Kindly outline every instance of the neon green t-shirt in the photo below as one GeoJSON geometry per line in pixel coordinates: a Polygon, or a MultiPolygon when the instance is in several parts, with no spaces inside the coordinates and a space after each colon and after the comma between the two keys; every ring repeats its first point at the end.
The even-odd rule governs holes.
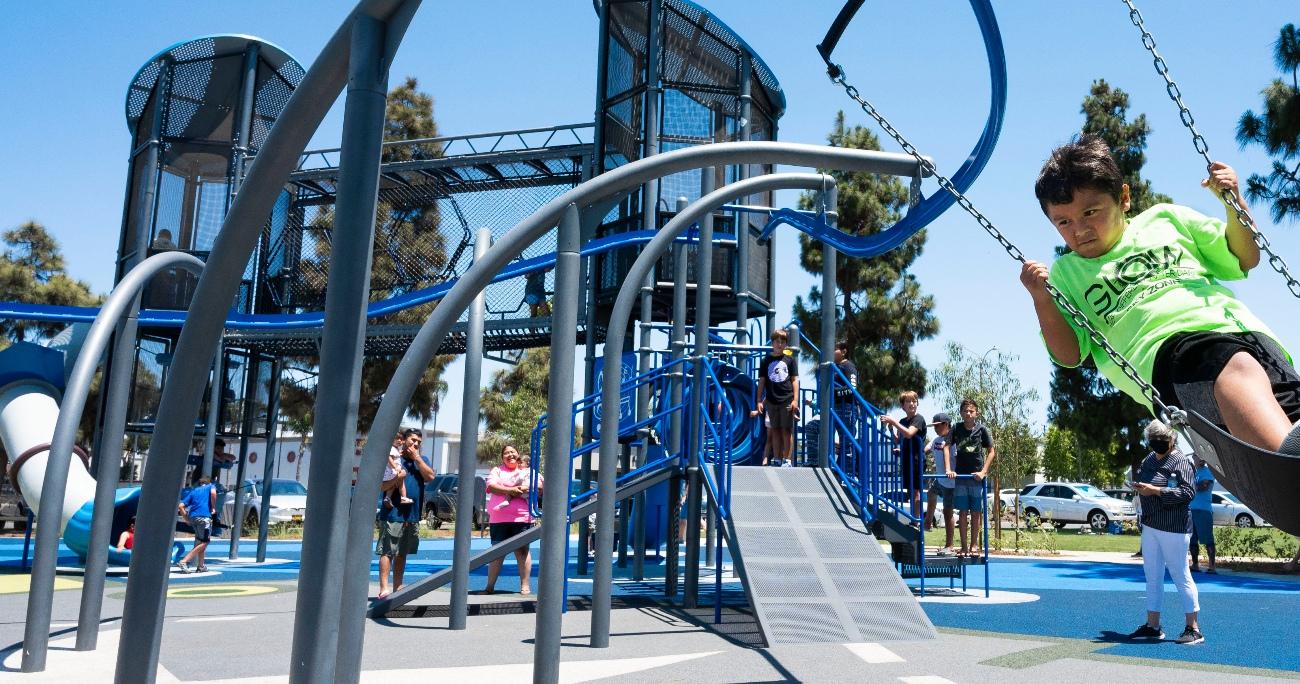
{"type": "MultiPolygon", "coordinates": [[[[1142,379],[1150,383],[1155,359],[1163,342],[1176,333],[1198,331],[1263,333],[1276,341],[1278,337],[1219,281],[1245,279],[1238,260],[1228,247],[1225,222],[1175,204],[1158,204],[1129,220],[1120,239],[1110,251],[1097,258],[1085,258],[1071,252],[1054,262],[1049,279],[1126,360],[1130,361],[1142,379]]],[[[1099,371],[1116,387],[1144,406],[1151,407],[1134,382],[1062,311],[1077,337],[1082,359],[1091,354],[1099,371]]]]}

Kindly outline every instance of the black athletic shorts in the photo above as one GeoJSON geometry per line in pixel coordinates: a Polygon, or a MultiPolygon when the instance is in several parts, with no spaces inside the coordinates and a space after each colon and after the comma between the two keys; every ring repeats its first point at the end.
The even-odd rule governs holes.
{"type": "Polygon", "coordinates": [[[1300,420],[1300,377],[1279,345],[1266,335],[1254,333],[1228,333],[1199,331],[1174,334],[1162,344],[1153,366],[1153,384],[1166,404],[1195,410],[1222,427],[1224,422],[1218,411],[1214,396],[1214,382],[1233,355],[1243,351],[1257,359],[1268,375],[1272,384],[1274,397],[1292,422],[1300,420]]]}
{"type": "Polygon", "coordinates": [[[532,527],[534,523],[528,522],[500,522],[500,523],[490,523],[490,538],[492,544],[497,544],[525,531],[532,527]]]}

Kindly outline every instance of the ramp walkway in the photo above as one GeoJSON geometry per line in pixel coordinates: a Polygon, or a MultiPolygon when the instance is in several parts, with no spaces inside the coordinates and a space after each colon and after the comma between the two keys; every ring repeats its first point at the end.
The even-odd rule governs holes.
{"type": "Polygon", "coordinates": [[[829,469],[817,468],[734,467],[728,527],[733,557],[740,571],[751,604],[767,645],[828,642],[835,643],[935,639],[936,631],[874,535],[866,528],[851,500],[829,469]]]}

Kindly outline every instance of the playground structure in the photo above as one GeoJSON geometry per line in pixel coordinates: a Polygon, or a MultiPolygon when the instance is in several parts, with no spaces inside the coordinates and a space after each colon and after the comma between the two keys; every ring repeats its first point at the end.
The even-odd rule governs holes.
{"type": "MultiPolygon", "coordinates": [[[[991,8],[973,1],[985,38],[994,86],[989,121],[969,160],[938,195],[918,201],[902,222],[875,236],[851,236],[834,229],[835,186],[829,175],[770,173],[775,164],[872,172],[916,179],[938,173],[923,157],[773,142],[784,101],[774,75],[731,30],[689,0],[601,3],[597,124],[383,144],[380,138],[389,64],[417,2],[362,0],[306,73],[273,46],[245,37],[216,37],[196,61],[227,59],[241,77],[239,107],[216,107],[226,149],[204,170],[165,175],[195,152],[180,139],[206,129],[200,107],[182,124],[165,96],[179,64],[196,59],[187,43],[163,52],[133,82],[128,116],[138,135],[123,235],[118,288],[101,313],[27,310],[30,317],[94,318],[100,336],[124,319],[137,292],[150,307],[137,322],[172,360],[152,430],[149,475],[139,495],[140,525],[130,565],[118,681],[152,681],[157,664],[176,500],[197,415],[206,416],[204,473],[209,471],[216,434],[249,436],[261,407],[273,427],[281,356],[314,352],[320,355],[318,394],[356,396],[359,363],[364,354],[403,354],[370,433],[394,434],[420,375],[436,353],[466,353],[466,388],[478,388],[482,354],[550,343],[552,387],[574,387],[573,351],[580,340],[587,346],[586,399],[575,409],[567,392],[552,391],[546,417],[543,473],[551,484],[591,478],[595,459],[597,483],[574,497],[546,497],[540,526],[472,558],[459,521],[454,565],[367,607],[374,502],[388,441],[368,440],[351,490],[355,417],[341,401],[317,407],[314,451],[336,457],[313,460],[292,658],[294,681],[357,680],[365,620],[452,581],[452,625],[463,627],[467,571],[538,538],[541,542],[534,680],[556,680],[570,522],[597,513],[596,549],[633,548],[634,573],[641,573],[650,497],[665,502],[672,522],[683,484],[692,521],[706,508],[742,577],[768,643],[857,639],[887,633],[921,639],[934,633],[899,576],[962,577],[970,561],[927,557],[913,511],[881,495],[904,482],[875,421],[844,419],[831,410],[832,388],[848,383],[830,362],[835,314],[826,309],[818,336],[817,404],[823,428],[803,470],[742,468],[755,443],[736,447],[744,396],[721,379],[745,377],[746,358],[759,351],[748,321],[761,314],[772,329],[771,255],[760,237],[787,223],[824,242],[823,292],[833,292],[836,252],[867,258],[892,249],[939,214],[974,181],[997,140],[1005,94],[1005,68],[991,8]],[[783,601],[780,558],[818,564],[820,604],[783,601]],[[345,81],[349,86],[341,148],[307,154],[304,146],[345,81]],[[595,388],[595,344],[604,341],[606,370],[620,366],[633,307],[640,307],[636,373],[605,372],[595,388]],[[388,242],[393,251],[372,255],[376,230],[396,238],[422,216],[437,228],[440,246],[388,242]],[[820,190],[821,211],[809,213],[770,208],[776,189],[820,190]],[[147,260],[198,251],[205,257],[199,279],[147,260]],[[233,358],[243,361],[238,419],[221,413],[233,358]],[[528,278],[540,277],[552,303],[549,315],[525,315],[528,278]],[[368,319],[438,301],[424,321],[367,326],[368,319]],[[599,442],[569,450],[577,413],[599,431],[599,442]],[[667,351],[654,347],[657,316],[672,322],[667,351]],[[371,259],[387,261],[385,281],[372,277],[371,259]],[[186,188],[168,212],[167,183],[186,188]],[[618,410],[594,411],[627,403],[634,408],[625,426],[618,410]],[[634,452],[620,474],[620,440],[634,452]],[[891,542],[891,558],[884,557],[876,538],[891,542]],[[167,224],[176,248],[159,243],[167,224]],[[382,202],[391,221],[372,220],[382,202]],[[472,233],[486,223],[494,240],[472,233]],[[325,215],[344,230],[325,231],[325,215]]],[[[56,419],[41,480],[41,519],[53,519],[66,486],[84,493],[86,480],[68,481],[77,390],[56,410],[50,392],[34,412],[56,419]]],[[[43,667],[58,526],[41,526],[23,669],[43,667]]],[[[667,525],[666,591],[675,597],[679,564],[685,577],[684,606],[697,602],[701,543],[698,526],[688,525],[685,563],[679,562],[675,525],[667,525]]],[[[591,644],[608,646],[613,553],[595,553],[591,644]]],[[[110,387],[127,388],[136,360],[135,332],[122,325],[109,367],[110,387]]],[[[90,528],[103,528],[113,509],[97,490],[90,528]]],[[[472,475],[473,439],[462,442],[461,476],[472,475]]],[[[93,372],[99,353],[80,358],[73,379],[93,372]]],[[[100,445],[121,443],[106,411],[100,445]]],[[[868,418],[880,412],[853,391],[856,414],[868,418]]],[[[83,610],[78,636],[98,629],[83,610]]],[[[24,435],[15,445],[47,441],[24,435]]]]}

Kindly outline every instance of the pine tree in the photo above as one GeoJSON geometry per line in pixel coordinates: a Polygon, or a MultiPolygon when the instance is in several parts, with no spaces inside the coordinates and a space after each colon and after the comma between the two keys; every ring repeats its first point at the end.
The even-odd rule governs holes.
{"type": "MultiPolygon", "coordinates": [[[[2,234],[5,251],[0,258],[0,299],[21,303],[72,306],[94,306],[102,300],[92,294],[89,285],[68,275],[58,242],[40,223],[29,221],[2,234]]],[[[10,343],[50,337],[67,326],[62,323],[7,319],[0,322],[0,348],[7,347],[10,343]]]]}
{"type": "MultiPolygon", "coordinates": [[[[903,390],[925,391],[926,371],[913,354],[913,345],[938,333],[938,322],[933,315],[934,298],[923,293],[915,276],[906,271],[924,249],[925,231],[921,231],[893,250],[868,260],[837,255],[837,335],[848,342],[852,360],[858,369],[858,390],[870,400],[889,403],[903,390]]],[[[874,235],[898,221],[908,198],[906,187],[895,177],[858,172],[826,171],[838,182],[838,228],[854,235],[874,235]]],[[[880,150],[878,137],[863,126],[846,127],[843,111],[838,112],[828,142],[835,147],[880,150]]],[[[815,285],[806,298],[796,297],[794,313],[803,330],[814,335],[820,330],[821,290],[815,285]]],[[[810,273],[821,274],[822,244],[800,234],[800,265],[810,273]]],[[[800,207],[811,210],[817,201],[814,193],[806,193],[800,200],[800,207]]]]}
{"type": "MultiPolygon", "coordinates": [[[[1051,404],[1048,417],[1059,427],[1071,431],[1079,443],[1078,453],[1101,452],[1111,454],[1115,466],[1139,462],[1146,454],[1141,427],[1150,417],[1146,409],[1121,393],[1097,371],[1090,359],[1076,368],[1055,367],[1051,387],[1051,404]]],[[[1145,162],[1145,150],[1151,130],[1143,113],[1127,121],[1129,95],[1121,89],[1111,87],[1103,78],[1092,83],[1089,95],[1083,100],[1081,111],[1086,118],[1081,132],[1099,136],[1108,143],[1130,189],[1131,203],[1130,215],[1135,215],[1155,204],[1172,201],[1169,197],[1153,191],[1150,182],[1141,178],[1140,171],[1145,162]]],[[[1066,250],[1058,247],[1058,255],[1066,250]]]]}
{"type": "Polygon", "coordinates": [[[1287,23],[1280,31],[1278,40],[1274,43],[1274,61],[1279,70],[1290,75],[1289,83],[1281,78],[1275,79],[1261,91],[1263,105],[1260,114],[1249,110],[1238,120],[1237,139],[1242,148],[1256,143],[1263,147],[1273,159],[1271,172],[1266,176],[1252,174],[1246,182],[1246,196],[1253,201],[1262,199],[1271,202],[1271,215],[1277,223],[1285,219],[1300,220],[1300,34],[1294,24],[1287,23]]]}

